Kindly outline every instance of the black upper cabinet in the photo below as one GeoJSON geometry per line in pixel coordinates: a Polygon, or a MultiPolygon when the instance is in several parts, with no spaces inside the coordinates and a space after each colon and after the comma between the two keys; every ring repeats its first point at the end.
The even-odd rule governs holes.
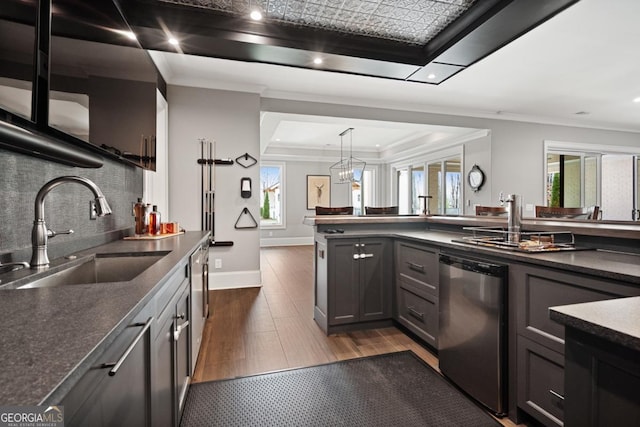
{"type": "Polygon", "coordinates": [[[109,157],[155,171],[155,149],[157,88],[164,89],[164,82],[148,54],[139,45],[115,3],[111,0],[0,0],[0,147],[69,165],[85,167],[101,167],[103,157],[109,157]]]}
{"type": "Polygon", "coordinates": [[[0,9],[0,108],[5,111],[3,119],[10,121],[9,117],[13,114],[28,121],[32,120],[32,98],[33,92],[34,58],[36,32],[37,10],[37,0],[3,0],[0,9]]]}
{"type": "Polygon", "coordinates": [[[48,108],[48,126],[92,145],[144,168],[155,170],[156,98],[158,73],[148,54],[142,50],[136,40],[129,37],[132,33],[112,0],[104,0],[88,2],[76,0],[53,0],[51,18],[50,61],[48,108]]]}

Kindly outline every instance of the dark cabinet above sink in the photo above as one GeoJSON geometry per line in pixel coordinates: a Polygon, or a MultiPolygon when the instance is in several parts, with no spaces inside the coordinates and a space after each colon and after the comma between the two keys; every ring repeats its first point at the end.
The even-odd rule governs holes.
{"type": "Polygon", "coordinates": [[[34,51],[36,32],[37,8],[37,0],[28,1],[10,0],[3,0],[0,10],[0,108],[27,120],[31,120],[32,114],[32,103],[34,68],[34,51]]]}
{"type": "Polygon", "coordinates": [[[141,49],[116,6],[110,1],[101,1],[99,7],[71,0],[52,0],[48,122],[49,126],[93,145],[144,168],[155,170],[156,92],[158,73],[148,54],[141,49]]]}
{"type": "Polygon", "coordinates": [[[0,120],[19,126],[45,138],[40,145],[24,144],[24,138],[2,138],[0,146],[44,158],[85,167],[95,167],[101,164],[100,157],[110,157],[148,169],[155,170],[155,146],[158,88],[164,89],[164,82],[147,52],[141,48],[113,0],[90,2],[74,0],[39,1],[35,0],[4,0],[0,13],[0,120]],[[65,158],[69,151],[86,154],[87,159],[65,158]]]}

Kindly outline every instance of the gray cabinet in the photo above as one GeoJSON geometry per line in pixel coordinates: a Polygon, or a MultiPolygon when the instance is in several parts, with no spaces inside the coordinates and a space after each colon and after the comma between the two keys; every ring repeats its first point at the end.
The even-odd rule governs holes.
{"type": "Polygon", "coordinates": [[[314,318],[327,333],[337,332],[343,326],[357,324],[361,327],[368,322],[390,320],[392,316],[392,248],[390,240],[385,238],[365,238],[361,239],[333,239],[327,242],[316,242],[316,305],[314,318]],[[320,293],[326,293],[326,299],[320,293]]]}
{"type": "Polygon", "coordinates": [[[439,284],[438,261],[438,250],[432,247],[401,241],[395,241],[395,263],[396,267],[395,284],[396,302],[394,312],[394,318],[401,324],[421,338],[432,347],[437,348],[438,342],[438,304],[439,284]]]}
{"type": "Polygon", "coordinates": [[[596,301],[625,296],[640,295],[640,288],[622,283],[556,270],[512,263],[509,268],[509,292],[515,292],[515,310],[517,385],[517,406],[546,426],[559,426],[563,424],[564,415],[563,402],[565,334],[563,325],[553,322],[549,317],[549,307],[570,304],[596,301]]]}
{"type": "Polygon", "coordinates": [[[190,340],[189,282],[184,273],[180,272],[172,280],[168,286],[166,294],[159,295],[156,304],[159,308],[157,327],[153,345],[153,378],[154,396],[152,408],[153,412],[153,426],[178,426],[183,403],[190,380],[190,340]]]}
{"type": "Polygon", "coordinates": [[[140,313],[125,328],[61,402],[65,407],[65,418],[70,426],[135,426],[172,427],[178,425],[191,378],[191,349],[192,337],[190,321],[190,291],[189,270],[184,262],[140,313]]]}
{"type": "Polygon", "coordinates": [[[151,328],[154,318],[149,316],[149,310],[144,310],[125,329],[96,361],[61,403],[65,408],[65,420],[67,426],[151,426],[151,407],[152,391],[150,370],[151,366],[150,351],[151,341],[151,328]]]}
{"type": "Polygon", "coordinates": [[[638,352],[572,328],[567,326],[566,335],[566,351],[565,386],[567,391],[565,405],[565,425],[570,426],[605,426],[628,427],[640,425],[640,356],[638,352]]]}

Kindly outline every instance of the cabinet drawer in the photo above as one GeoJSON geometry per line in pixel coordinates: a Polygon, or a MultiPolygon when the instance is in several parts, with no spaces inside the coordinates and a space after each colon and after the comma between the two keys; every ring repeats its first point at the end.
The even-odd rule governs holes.
{"type": "Polygon", "coordinates": [[[71,426],[94,425],[134,425],[147,425],[150,418],[149,408],[150,396],[150,340],[152,319],[150,310],[146,308],[129,322],[127,327],[120,333],[104,352],[97,357],[90,367],[62,400],[61,404],[65,407],[65,424],[71,426]],[[113,366],[103,367],[105,363],[114,363],[119,362],[118,368],[113,366]],[[109,371],[114,371],[110,376],[109,371]]]}
{"type": "Polygon", "coordinates": [[[430,296],[423,298],[401,287],[397,289],[397,301],[398,321],[435,348],[437,348],[438,322],[438,307],[437,298],[430,296]]]}
{"type": "Polygon", "coordinates": [[[396,246],[396,257],[397,279],[403,282],[404,287],[421,296],[425,294],[437,295],[439,278],[438,271],[438,262],[437,251],[434,249],[409,244],[402,242],[398,242],[396,246]]]}
{"type": "Polygon", "coordinates": [[[640,294],[640,288],[622,284],[610,282],[576,274],[569,274],[550,269],[537,268],[513,264],[510,268],[510,283],[513,290],[515,286],[517,305],[517,333],[548,347],[564,355],[564,326],[551,320],[549,316],[549,307],[571,304],[590,302],[640,294]]]}
{"type": "Polygon", "coordinates": [[[519,335],[517,341],[518,360],[517,375],[517,405],[546,426],[562,426],[564,415],[563,399],[558,396],[564,396],[564,356],[519,335]]]}

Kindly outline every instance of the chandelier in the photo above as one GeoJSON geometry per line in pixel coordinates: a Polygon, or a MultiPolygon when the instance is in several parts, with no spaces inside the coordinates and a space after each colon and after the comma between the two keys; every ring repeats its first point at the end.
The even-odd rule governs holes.
{"type": "Polygon", "coordinates": [[[340,154],[340,160],[329,167],[332,182],[339,183],[348,183],[359,182],[362,177],[366,163],[359,159],[353,157],[352,146],[353,132],[354,128],[349,128],[339,134],[341,143],[340,154]],[[349,137],[349,157],[345,157],[343,154],[343,139],[347,134],[349,137]]]}

